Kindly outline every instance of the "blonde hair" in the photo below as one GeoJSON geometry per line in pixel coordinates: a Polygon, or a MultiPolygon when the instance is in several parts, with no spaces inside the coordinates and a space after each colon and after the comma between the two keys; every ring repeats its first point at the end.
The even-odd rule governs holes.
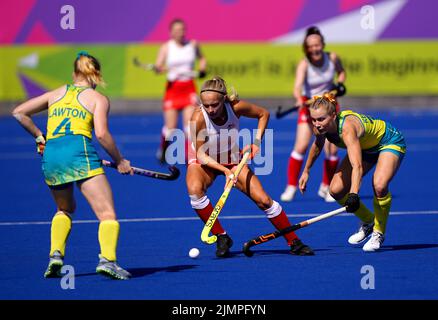
{"type": "Polygon", "coordinates": [[[335,96],[330,93],[325,93],[321,96],[314,96],[312,100],[313,100],[309,108],[316,110],[320,108],[322,106],[326,107],[327,110],[329,114],[331,114],[336,113],[336,109],[337,103],[335,96]]]}
{"type": "Polygon", "coordinates": [[[74,63],[74,71],[76,75],[82,75],[93,87],[98,85],[105,86],[105,83],[101,71],[101,66],[98,60],[84,51],[80,51],[77,56],[74,63]]]}
{"type": "Polygon", "coordinates": [[[227,86],[225,80],[220,77],[217,76],[213,78],[204,82],[201,89],[200,93],[202,94],[202,93],[207,91],[216,92],[221,94],[225,96],[226,100],[230,102],[237,102],[239,101],[239,97],[234,87],[231,87],[231,94],[228,94],[227,86]]]}

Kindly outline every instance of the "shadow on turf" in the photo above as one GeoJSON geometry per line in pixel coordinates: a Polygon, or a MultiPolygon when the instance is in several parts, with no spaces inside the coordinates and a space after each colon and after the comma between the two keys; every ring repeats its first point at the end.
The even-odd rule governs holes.
{"type": "Polygon", "coordinates": [[[198,265],[176,265],[174,266],[163,267],[147,268],[128,268],[127,270],[131,273],[133,278],[143,277],[152,274],[159,272],[178,272],[198,267],[198,265]]]}
{"type": "MultiPolygon", "coordinates": [[[[176,266],[161,267],[151,268],[153,267],[147,268],[127,268],[126,270],[130,272],[132,274],[132,278],[144,277],[145,276],[159,272],[178,272],[198,267],[198,265],[174,265],[176,266]]],[[[88,273],[76,274],[75,277],[94,276],[97,274],[94,272],[92,273],[88,273]]]]}
{"type": "Polygon", "coordinates": [[[404,245],[400,245],[384,246],[379,250],[382,251],[388,251],[407,250],[415,250],[422,249],[437,248],[438,246],[438,244],[408,244],[404,245]]]}
{"type": "MultiPolygon", "coordinates": [[[[284,249],[263,249],[259,250],[255,249],[254,250],[250,250],[256,255],[273,255],[278,254],[287,255],[291,255],[290,250],[284,249]]],[[[231,251],[230,254],[229,258],[231,258],[241,256],[245,257],[242,251],[231,251]]],[[[323,251],[330,251],[330,249],[312,249],[315,253],[323,251]]]]}

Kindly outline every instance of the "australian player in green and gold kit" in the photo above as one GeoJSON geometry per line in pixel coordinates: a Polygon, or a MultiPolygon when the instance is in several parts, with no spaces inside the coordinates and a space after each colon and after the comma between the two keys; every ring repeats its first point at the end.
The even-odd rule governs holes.
{"type": "Polygon", "coordinates": [[[358,244],[364,241],[371,235],[370,239],[363,246],[363,251],[375,251],[381,248],[385,236],[386,226],[392,199],[389,189],[389,184],[396,173],[406,152],[406,145],[403,135],[388,122],[348,110],[336,114],[336,101],[328,94],[314,98],[314,102],[310,107],[310,112],[314,133],[316,138],[310,150],[306,164],[299,182],[300,191],[304,193],[309,177],[310,169],[322,150],[326,138],[337,146],[347,150],[347,155],[336,172],[330,186],[330,194],[342,205],[347,207],[347,211],[352,212],[361,220],[361,225],[357,233],[353,234],[347,241],[351,244],[358,244]],[[358,196],[363,176],[375,166],[373,179],[374,202],[373,200],[374,214],[365,207],[358,196]]]}
{"type": "Polygon", "coordinates": [[[100,248],[99,263],[96,269],[97,272],[116,279],[128,279],[131,275],[116,263],[116,250],[119,233],[119,224],[116,219],[111,188],[107,180],[99,158],[91,142],[93,128],[97,140],[117,165],[118,171],[122,174],[132,174],[132,169],[128,160],[124,159],[116,145],[108,128],[109,102],[107,98],[95,90],[96,86],[104,84],[99,61],[86,52],[80,52],[74,62],[73,82],[22,103],[14,109],[13,115],[26,130],[36,138],[37,150],[42,156],[42,168],[46,182],[56,203],[57,211],[52,221],[51,230],[51,244],[49,264],[44,277],[58,277],[63,264],[66,244],[72,225],[72,218],[76,205],[73,193],[73,186],[75,182],[100,221],[98,233],[100,248]],[[46,137],[32,120],[31,115],[48,109],[47,132],[46,137]]]}

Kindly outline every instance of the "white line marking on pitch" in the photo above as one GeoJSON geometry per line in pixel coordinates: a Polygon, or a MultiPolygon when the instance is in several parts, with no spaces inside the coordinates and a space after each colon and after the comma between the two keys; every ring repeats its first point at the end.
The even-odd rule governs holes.
{"type": "MultiPolygon", "coordinates": [[[[199,217],[170,217],[166,218],[140,218],[122,219],[118,219],[118,221],[123,223],[138,222],[152,222],[175,221],[184,221],[199,220],[199,217]]],[[[23,221],[21,222],[0,222],[0,226],[13,226],[36,225],[50,225],[52,221],[23,221]]],[[[395,211],[390,213],[390,215],[433,215],[438,214],[438,210],[431,210],[429,211],[395,211]]],[[[227,216],[221,216],[221,219],[237,220],[244,219],[264,219],[267,217],[263,214],[258,215],[249,215],[227,216]]],[[[288,217],[295,218],[315,217],[323,213],[312,213],[308,214],[289,214],[288,217]]],[[[98,220],[74,220],[73,223],[76,224],[83,224],[98,223],[98,220]]],[[[354,216],[348,212],[343,214],[339,214],[338,216],[354,216]]]]}

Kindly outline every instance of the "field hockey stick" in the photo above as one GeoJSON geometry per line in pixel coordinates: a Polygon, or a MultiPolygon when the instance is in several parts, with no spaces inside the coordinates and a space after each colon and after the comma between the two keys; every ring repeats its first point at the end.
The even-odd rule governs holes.
{"type": "Polygon", "coordinates": [[[281,230],[278,230],[274,232],[262,235],[250,240],[244,244],[243,249],[243,253],[248,257],[252,257],[254,253],[249,249],[252,247],[259,244],[267,242],[282,236],[293,231],[300,229],[314,223],[331,217],[337,215],[346,211],[346,207],[343,207],[329,212],[307,220],[300,223],[295,224],[281,230]]]}
{"type": "MultiPolygon", "coordinates": [[[[134,174],[163,180],[171,180],[169,181],[175,180],[179,177],[180,173],[179,169],[177,167],[173,166],[169,166],[168,168],[170,172],[170,173],[157,172],[155,171],[139,168],[131,166],[133,170],[134,174]]],[[[108,161],[106,160],[102,160],[102,164],[107,167],[113,168],[117,169],[117,165],[113,162],[108,161]]]]}
{"type": "Polygon", "coordinates": [[[141,62],[138,58],[139,57],[134,57],[133,60],[133,64],[138,67],[148,71],[155,71],[156,68],[154,64],[150,63],[146,63],[146,64],[141,62]]]}
{"type": "MultiPolygon", "coordinates": [[[[134,57],[133,60],[133,64],[138,67],[147,71],[157,71],[157,69],[155,65],[151,63],[143,63],[137,58],[139,57],[134,57]]],[[[194,78],[199,78],[201,79],[206,77],[207,73],[204,71],[200,71],[192,70],[194,71],[189,71],[181,73],[180,76],[186,76],[194,78]]],[[[165,68],[162,72],[167,71],[165,68]]]]}
{"type": "MultiPolygon", "coordinates": [[[[299,108],[299,106],[294,106],[288,109],[284,110],[282,110],[283,108],[282,106],[278,106],[276,113],[276,118],[278,119],[282,118],[291,113],[298,110],[299,108]]],[[[314,101],[313,97],[312,99],[306,100],[304,103],[305,106],[307,106],[311,105],[314,101]]],[[[333,90],[329,92],[332,95],[336,96],[337,94],[337,90],[333,90]]]]}
{"type": "Polygon", "coordinates": [[[209,218],[205,224],[201,233],[201,239],[204,243],[209,244],[214,244],[217,240],[217,235],[208,236],[223,207],[234,185],[234,181],[232,180],[237,179],[243,167],[246,163],[251,153],[251,148],[249,148],[244,154],[234,173],[234,179],[231,179],[228,182],[223,193],[214,208],[209,218]]]}

